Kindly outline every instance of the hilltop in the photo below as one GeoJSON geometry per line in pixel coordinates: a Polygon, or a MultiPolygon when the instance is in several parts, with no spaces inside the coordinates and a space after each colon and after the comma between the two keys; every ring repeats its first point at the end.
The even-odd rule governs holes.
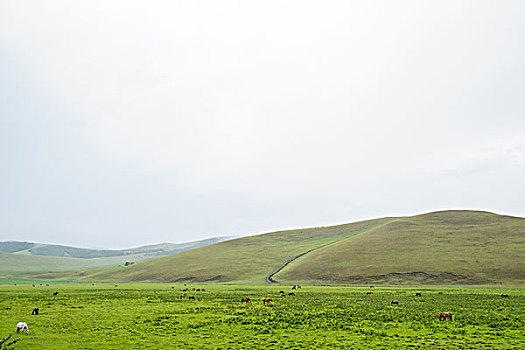
{"type": "Polygon", "coordinates": [[[131,266],[87,273],[86,279],[131,281],[187,282],[299,283],[338,284],[396,283],[462,284],[525,283],[525,219],[477,211],[442,211],[409,217],[384,218],[328,227],[323,227],[275,232],[222,242],[174,255],[145,262],[131,266]]]}

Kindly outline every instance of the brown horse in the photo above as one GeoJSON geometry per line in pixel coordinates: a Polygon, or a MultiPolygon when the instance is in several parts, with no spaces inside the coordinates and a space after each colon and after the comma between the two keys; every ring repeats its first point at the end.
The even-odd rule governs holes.
{"type": "Polygon", "coordinates": [[[184,293],[180,295],[180,299],[182,299],[186,298],[187,294],[184,293]]]}
{"type": "Polygon", "coordinates": [[[263,304],[265,305],[270,304],[273,300],[269,298],[265,298],[264,300],[263,298],[263,304]]]}
{"type": "Polygon", "coordinates": [[[370,291],[369,291],[365,293],[368,295],[370,295],[374,293],[370,291]]]}
{"type": "Polygon", "coordinates": [[[507,294],[501,294],[501,298],[502,297],[508,298],[510,296],[507,294]]]}
{"type": "Polygon", "coordinates": [[[394,305],[399,305],[399,301],[395,300],[392,300],[391,303],[392,305],[396,304],[394,305]]]}
{"type": "Polygon", "coordinates": [[[422,293],[420,292],[416,292],[415,295],[419,297],[422,297],[422,293]]]}
{"type": "Polygon", "coordinates": [[[450,312],[442,312],[439,317],[439,319],[440,321],[445,320],[448,318],[452,321],[452,313],[450,312]]]}
{"type": "Polygon", "coordinates": [[[246,302],[244,303],[248,303],[250,300],[250,298],[242,298],[241,303],[246,302]]]}
{"type": "Polygon", "coordinates": [[[188,300],[196,300],[195,296],[191,295],[189,295],[188,298],[188,300]]]}

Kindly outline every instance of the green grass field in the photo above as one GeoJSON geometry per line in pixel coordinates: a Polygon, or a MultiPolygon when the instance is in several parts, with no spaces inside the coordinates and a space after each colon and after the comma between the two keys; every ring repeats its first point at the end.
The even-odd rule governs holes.
{"type": "Polygon", "coordinates": [[[0,338],[14,332],[17,322],[26,321],[31,333],[17,336],[23,339],[16,344],[16,349],[312,349],[516,349],[523,349],[525,344],[525,290],[519,288],[471,287],[335,287],[305,286],[294,291],[296,296],[279,297],[279,290],[291,291],[290,286],[210,285],[134,284],[39,285],[0,285],[0,338]],[[189,288],[189,293],[196,296],[196,301],[180,300],[182,288],[189,288]],[[439,321],[438,317],[441,311],[451,311],[454,316],[453,321],[439,321]],[[262,298],[273,298],[272,306],[263,306],[262,298]],[[31,310],[35,307],[40,307],[40,316],[31,316],[31,310]],[[241,303],[242,296],[253,300],[246,305],[241,303]],[[192,288],[205,288],[206,292],[196,292],[192,288]],[[398,306],[390,305],[393,299],[400,301],[398,306]],[[510,298],[501,298],[500,293],[508,293],[510,298]],[[416,290],[422,292],[422,297],[415,297],[416,290]],[[366,291],[373,291],[373,295],[366,295],[366,291]]]}

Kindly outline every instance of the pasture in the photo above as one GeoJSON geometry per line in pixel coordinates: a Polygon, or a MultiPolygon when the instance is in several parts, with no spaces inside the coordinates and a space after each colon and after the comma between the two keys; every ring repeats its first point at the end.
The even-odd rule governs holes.
{"type": "Polygon", "coordinates": [[[525,345],[525,290],[518,288],[492,287],[421,287],[333,287],[307,286],[294,290],[295,296],[289,296],[291,286],[203,285],[161,284],[96,284],[79,285],[0,285],[0,338],[12,334],[23,339],[15,345],[16,349],[265,349],[437,349],[523,349],[525,345]],[[28,322],[29,335],[15,335],[16,325],[20,321],[28,322]],[[439,321],[439,314],[445,311],[453,312],[453,320],[439,321]],[[195,296],[196,300],[180,299],[182,293],[195,296]],[[34,307],[39,307],[39,315],[30,315],[34,307]],[[265,306],[262,301],[265,297],[274,300],[265,306]],[[242,303],[241,298],[251,298],[249,303],[242,303]],[[502,293],[510,294],[508,298],[501,297],[502,293]],[[287,295],[281,298],[280,290],[287,295]],[[204,288],[205,292],[192,289],[204,288]],[[398,305],[390,303],[397,299],[398,305]]]}

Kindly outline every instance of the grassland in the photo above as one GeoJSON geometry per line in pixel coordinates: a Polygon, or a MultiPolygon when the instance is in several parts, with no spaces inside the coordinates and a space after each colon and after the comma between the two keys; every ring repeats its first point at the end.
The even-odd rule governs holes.
{"type": "Polygon", "coordinates": [[[106,284],[31,286],[0,285],[0,337],[13,332],[17,322],[26,321],[31,333],[18,336],[23,339],[16,345],[16,349],[157,349],[166,348],[189,349],[430,349],[522,349],[525,342],[525,290],[504,288],[444,287],[395,288],[391,287],[321,287],[305,286],[294,291],[296,296],[279,297],[279,290],[291,291],[290,286],[210,285],[130,284],[110,285],[106,284]],[[181,300],[179,296],[185,287],[197,297],[195,301],[181,300]],[[451,311],[454,317],[453,321],[439,321],[438,316],[441,311],[451,311]],[[272,306],[263,306],[261,298],[273,298],[272,306]],[[33,307],[40,307],[40,316],[30,315],[33,307]],[[242,296],[253,300],[247,304],[240,303],[242,296]],[[205,288],[205,292],[196,292],[192,288],[205,288]],[[502,292],[510,294],[509,298],[499,297],[502,292]],[[399,300],[399,305],[390,305],[393,299],[399,300]],[[421,291],[422,297],[415,297],[415,291],[421,291]],[[373,295],[366,295],[366,291],[373,291],[373,295]]]}
{"type": "Polygon", "coordinates": [[[401,284],[502,284],[525,285],[525,268],[521,263],[525,258],[525,219],[498,215],[485,212],[461,211],[445,211],[411,217],[378,219],[336,226],[276,232],[223,242],[175,255],[127,267],[95,272],[86,272],[85,278],[95,280],[122,281],[183,282],[233,282],[259,284],[271,281],[287,283],[306,282],[314,284],[366,284],[370,283],[401,284]]]}

